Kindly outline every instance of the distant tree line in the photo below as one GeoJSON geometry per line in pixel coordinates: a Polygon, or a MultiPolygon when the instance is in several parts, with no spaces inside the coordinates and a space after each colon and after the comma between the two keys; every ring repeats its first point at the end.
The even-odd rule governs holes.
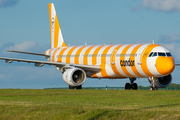
{"type": "MultiPolygon", "coordinates": [[[[180,87],[180,84],[172,83],[167,87],[180,87]]],[[[152,86],[150,85],[151,86],[147,86],[145,87],[140,85],[140,86],[137,87],[140,88],[150,88],[152,86]]]]}
{"type": "Polygon", "coordinates": [[[167,87],[180,87],[180,84],[172,83],[167,87]]]}

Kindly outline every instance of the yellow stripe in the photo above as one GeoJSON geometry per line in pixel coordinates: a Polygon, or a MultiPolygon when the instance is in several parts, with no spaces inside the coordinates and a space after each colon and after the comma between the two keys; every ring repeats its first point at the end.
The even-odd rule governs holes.
{"type": "Polygon", "coordinates": [[[53,48],[49,50],[50,55],[51,53],[51,51],[55,48],[53,48]]]}
{"type": "Polygon", "coordinates": [[[79,64],[79,56],[81,52],[86,46],[83,46],[76,52],[74,62],[75,64],[79,64]]]}
{"type": "MultiPolygon", "coordinates": [[[[97,57],[98,53],[102,47],[106,46],[104,45],[102,45],[97,48],[96,49],[92,55],[92,65],[95,65],[97,62],[97,57]]],[[[95,77],[93,78],[97,78],[97,74],[95,74],[91,76],[95,77]]],[[[101,72],[102,70],[104,68],[101,68],[101,72]]]]}
{"type": "MultiPolygon", "coordinates": [[[[132,50],[131,55],[132,55],[134,56],[130,56],[130,60],[134,61],[135,62],[135,55],[138,49],[143,45],[145,44],[140,44],[138,45],[132,50]]],[[[138,76],[141,77],[143,77],[138,71],[136,68],[136,65],[134,63],[134,66],[131,66],[132,71],[138,76]]]]}
{"type": "MultiPolygon", "coordinates": [[[[121,66],[122,69],[124,73],[128,76],[132,77],[132,76],[128,71],[126,67],[127,66],[121,66]]],[[[124,55],[125,55],[128,50],[133,44],[129,44],[131,45],[126,46],[123,50],[121,54],[124,55]]],[[[120,62],[121,60],[125,61],[125,56],[120,56],[120,62]]],[[[128,67],[129,67],[129,66],[128,65],[128,67]]]]}
{"type": "Polygon", "coordinates": [[[93,78],[97,78],[97,74],[93,74],[92,76],[93,78]]]}
{"type": "Polygon", "coordinates": [[[52,60],[52,62],[55,62],[55,55],[58,50],[57,48],[53,53],[52,60]]]}
{"type": "MultiPolygon", "coordinates": [[[[115,60],[117,52],[124,44],[120,45],[118,45],[113,51],[111,57],[111,63],[114,62],[114,64],[111,64],[111,67],[114,72],[115,73],[119,76],[123,77],[124,76],[120,74],[116,66],[116,61],[115,60]],[[113,57],[114,57],[114,58],[113,59],[113,57]],[[113,60],[114,60],[114,61],[113,62],[113,60]]],[[[119,62],[120,62],[120,61],[119,60],[119,62]]],[[[119,65],[119,67],[120,67],[120,66],[119,65]]]]}
{"type": "Polygon", "coordinates": [[[92,48],[96,46],[97,45],[92,45],[94,46],[89,47],[86,51],[84,55],[83,62],[84,65],[88,65],[88,56],[89,52],[93,49],[92,48]]]}
{"type": "Polygon", "coordinates": [[[150,53],[152,49],[160,45],[152,44],[151,44],[146,47],[148,48],[145,48],[145,50],[142,56],[142,62],[141,67],[144,72],[147,76],[153,76],[153,75],[149,70],[147,66],[147,58],[150,53]]]}
{"type": "Polygon", "coordinates": [[[63,40],[62,46],[60,47],[64,47],[67,46],[63,40]]]}
{"type": "Polygon", "coordinates": [[[55,22],[54,35],[54,47],[55,49],[58,45],[58,41],[59,33],[60,28],[57,16],[56,14],[55,18],[55,22]]]}
{"type": "Polygon", "coordinates": [[[52,29],[51,22],[51,5],[53,4],[49,3],[49,16],[50,28],[50,34],[51,46],[52,44],[52,32],[51,27],[52,29]]]}
{"type": "Polygon", "coordinates": [[[62,62],[62,58],[63,54],[68,47],[66,47],[62,49],[59,54],[58,58],[58,62],[62,62]]]}
{"type": "Polygon", "coordinates": [[[96,60],[97,56],[97,55],[100,50],[103,46],[104,46],[106,45],[102,45],[97,48],[96,49],[92,55],[92,65],[95,65],[97,62],[97,58],[96,60]]]}
{"type": "Polygon", "coordinates": [[[104,77],[111,77],[109,76],[108,75],[105,68],[106,64],[106,57],[107,53],[112,46],[113,46],[115,45],[111,45],[107,47],[106,47],[102,54],[101,59],[101,73],[102,77],[106,78],[104,77]]]}
{"type": "Polygon", "coordinates": [[[75,48],[79,47],[77,46],[73,47],[72,47],[67,54],[66,61],[66,63],[70,63],[70,61],[71,55],[75,48]]]}

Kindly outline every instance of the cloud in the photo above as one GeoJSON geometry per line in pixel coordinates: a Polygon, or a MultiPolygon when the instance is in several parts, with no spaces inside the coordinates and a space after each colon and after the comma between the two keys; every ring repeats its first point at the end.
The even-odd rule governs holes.
{"type": "Polygon", "coordinates": [[[41,89],[51,87],[49,88],[58,87],[64,87],[68,85],[63,81],[61,72],[56,70],[57,69],[53,66],[44,65],[43,67],[35,67],[34,64],[30,63],[30,66],[21,66],[29,63],[22,63],[14,62],[10,64],[6,64],[5,62],[1,61],[0,62],[1,64],[5,64],[5,66],[1,66],[0,71],[0,79],[1,85],[0,83],[0,88],[28,88],[33,89],[31,88],[41,89]],[[18,64],[14,66],[15,63],[17,63],[18,64]]]}
{"type": "Polygon", "coordinates": [[[18,43],[16,44],[12,42],[8,42],[1,46],[0,49],[0,56],[3,57],[1,56],[12,57],[19,57],[23,55],[21,54],[17,54],[9,52],[6,52],[6,50],[17,50],[21,51],[34,52],[44,53],[43,49],[44,51],[44,48],[43,47],[39,47],[39,44],[33,41],[26,41],[22,43],[18,43]]]}
{"type": "Polygon", "coordinates": [[[16,5],[19,1],[20,0],[0,0],[0,7],[4,8],[16,5]]]}
{"type": "Polygon", "coordinates": [[[159,43],[168,49],[168,51],[169,49],[171,53],[175,59],[175,60],[178,64],[180,61],[180,53],[179,55],[180,47],[179,49],[180,43],[165,43],[161,42],[163,43],[159,43]]]}
{"type": "Polygon", "coordinates": [[[33,41],[28,41],[18,44],[13,45],[15,46],[11,46],[8,48],[6,49],[15,50],[26,51],[31,49],[37,45],[37,43],[33,41]]]}
{"type": "Polygon", "coordinates": [[[179,34],[175,34],[173,35],[162,35],[159,37],[159,41],[165,43],[179,42],[180,42],[180,35],[179,34]]]}
{"type": "Polygon", "coordinates": [[[180,0],[143,0],[141,4],[144,8],[152,9],[153,10],[168,11],[180,11],[180,0]]]}
{"type": "Polygon", "coordinates": [[[175,49],[175,45],[172,43],[168,44],[160,44],[162,45],[169,49],[170,51],[174,51],[175,49]]]}

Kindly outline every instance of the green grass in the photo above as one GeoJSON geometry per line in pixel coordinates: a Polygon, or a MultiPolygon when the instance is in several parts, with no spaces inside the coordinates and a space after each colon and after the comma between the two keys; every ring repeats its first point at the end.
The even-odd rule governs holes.
{"type": "Polygon", "coordinates": [[[49,89],[41,90],[11,89],[0,89],[0,119],[33,119],[31,120],[38,119],[57,119],[57,120],[61,119],[74,120],[72,119],[81,120],[95,120],[93,119],[101,120],[110,119],[114,120],[121,119],[143,119],[141,120],[148,119],[163,119],[161,120],[168,119],[180,119],[180,91],[140,91],[142,90],[137,91],[113,90],[68,90],[49,89]]]}

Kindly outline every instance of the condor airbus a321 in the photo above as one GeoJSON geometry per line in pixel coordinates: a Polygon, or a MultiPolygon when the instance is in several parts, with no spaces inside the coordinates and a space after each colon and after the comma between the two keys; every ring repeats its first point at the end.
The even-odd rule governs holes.
{"type": "Polygon", "coordinates": [[[25,52],[20,51],[8,50],[8,52],[12,52],[28,54],[44,56],[49,61],[42,61],[22,59],[10,58],[5,58],[1,57],[0,59],[5,59],[6,63],[10,63],[13,61],[35,63],[35,66],[41,67],[45,64],[54,65],[57,69],[61,71],[63,75],[63,80],[69,85],[69,89],[82,89],[82,84],[86,81],[86,77],[92,78],[96,78],[100,79],[102,78],[115,79],[120,79],[129,78],[131,83],[126,83],[125,89],[130,89],[137,90],[138,88],[137,84],[133,82],[138,78],[148,78],[148,80],[152,85],[151,89],[155,90],[162,87],[166,87],[171,84],[172,78],[171,74],[175,67],[175,63],[173,58],[169,50],[161,45],[155,44],[121,44],[99,45],[95,45],[73,46],[67,46],[64,41],[62,35],[55,8],[53,3],[50,3],[49,6],[50,34],[51,42],[51,49],[47,50],[44,54],[25,52]]]}

